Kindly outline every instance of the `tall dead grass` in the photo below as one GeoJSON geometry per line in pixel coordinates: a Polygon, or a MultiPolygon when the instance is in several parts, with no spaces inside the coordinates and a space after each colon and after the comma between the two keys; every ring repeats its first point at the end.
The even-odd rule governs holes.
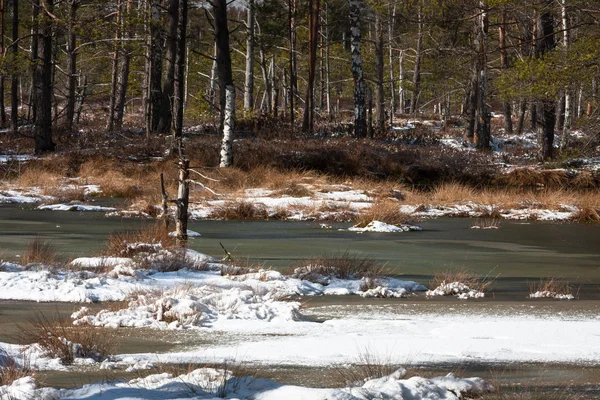
{"type": "Polygon", "coordinates": [[[316,274],[328,276],[334,276],[341,279],[360,278],[365,277],[376,278],[382,274],[384,267],[380,262],[370,255],[364,255],[347,251],[339,253],[325,254],[312,258],[301,261],[296,267],[300,274],[316,274]]]}
{"type": "Polygon", "coordinates": [[[547,297],[562,296],[566,296],[573,295],[574,289],[569,282],[559,278],[554,277],[550,277],[545,279],[541,279],[537,282],[532,282],[528,283],[528,286],[530,294],[541,293],[547,294],[547,297]]]}
{"type": "Polygon", "coordinates": [[[372,206],[362,211],[355,217],[354,221],[359,227],[363,227],[374,221],[378,221],[393,225],[412,224],[416,222],[417,218],[414,216],[409,215],[400,211],[398,202],[391,200],[379,200],[372,204],[372,206]]]}
{"type": "Polygon", "coordinates": [[[136,230],[124,231],[120,231],[110,234],[108,240],[104,255],[111,256],[130,257],[141,252],[145,252],[152,251],[154,245],[160,244],[164,248],[170,247],[175,245],[175,238],[170,236],[163,222],[158,221],[152,224],[145,224],[136,230]],[[132,244],[142,244],[133,247],[132,244]]]}
{"type": "Polygon", "coordinates": [[[26,325],[17,325],[19,332],[19,338],[23,345],[35,343],[50,357],[60,359],[62,364],[69,365],[73,363],[76,358],[92,358],[97,361],[102,361],[115,354],[116,346],[116,331],[92,327],[85,325],[73,325],[70,319],[57,312],[49,317],[38,311],[26,325]]]}
{"type": "MultiPolygon", "coordinates": [[[[3,386],[12,384],[15,381],[21,378],[34,375],[34,373],[29,364],[29,358],[24,356],[24,361],[23,365],[19,366],[11,356],[7,354],[4,350],[0,350],[0,387],[3,386]]],[[[0,391],[0,397],[2,397],[2,391],[0,391]]]]}
{"type": "Polygon", "coordinates": [[[328,377],[331,385],[335,387],[362,386],[366,380],[379,378],[390,375],[402,367],[399,363],[395,361],[391,355],[381,355],[376,353],[369,348],[365,348],[360,351],[355,360],[350,363],[334,365],[328,377]]]}
{"type": "Polygon", "coordinates": [[[430,288],[434,289],[444,285],[456,282],[461,283],[467,286],[471,289],[480,292],[485,292],[489,291],[491,285],[495,281],[496,277],[490,278],[489,273],[486,277],[481,277],[469,270],[464,268],[458,269],[448,269],[435,272],[430,282],[430,288]]]}
{"type": "Polygon", "coordinates": [[[39,264],[50,265],[54,264],[57,258],[57,251],[51,240],[47,240],[37,235],[33,240],[29,241],[25,250],[21,255],[21,260],[24,265],[31,264],[39,264]]]}

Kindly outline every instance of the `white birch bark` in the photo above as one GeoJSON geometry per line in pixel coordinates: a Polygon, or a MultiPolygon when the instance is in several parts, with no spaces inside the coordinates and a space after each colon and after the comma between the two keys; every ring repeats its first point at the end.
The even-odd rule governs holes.
{"type": "Polygon", "coordinates": [[[231,167],[233,164],[233,157],[232,146],[234,133],[235,115],[235,87],[232,85],[227,85],[225,89],[226,93],[225,107],[225,111],[223,125],[223,136],[220,155],[220,167],[231,167]]]}
{"type": "MultiPolygon", "coordinates": [[[[560,148],[563,149],[568,146],[571,124],[572,124],[572,96],[570,88],[568,86],[565,90],[565,106],[563,130],[560,144],[560,148]]],[[[563,45],[566,51],[568,51],[570,44],[570,29],[567,11],[567,0],[561,0],[561,10],[563,30],[563,45]]]]}

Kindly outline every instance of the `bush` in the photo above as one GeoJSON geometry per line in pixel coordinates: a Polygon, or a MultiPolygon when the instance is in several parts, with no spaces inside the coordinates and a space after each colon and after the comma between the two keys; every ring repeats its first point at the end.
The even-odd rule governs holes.
{"type": "Polygon", "coordinates": [[[39,236],[36,236],[33,240],[29,241],[25,252],[21,254],[21,260],[24,265],[31,264],[40,264],[51,265],[55,263],[57,257],[57,253],[52,241],[43,239],[39,236]]]}

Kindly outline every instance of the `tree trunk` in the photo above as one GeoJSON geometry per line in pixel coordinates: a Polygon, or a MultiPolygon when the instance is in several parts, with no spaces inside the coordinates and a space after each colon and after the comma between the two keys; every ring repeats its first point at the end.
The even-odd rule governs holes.
{"type": "Polygon", "coordinates": [[[173,104],[175,69],[175,59],[177,51],[177,35],[179,12],[179,0],[168,0],[168,7],[167,11],[168,19],[166,41],[165,66],[163,80],[163,86],[160,110],[160,115],[156,130],[159,133],[167,133],[171,130],[173,104]]]}
{"type": "Polygon", "coordinates": [[[416,48],[415,63],[413,77],[410,107],[409,113],[414,114],[418,109],[418,100],[420,92],[421,74],[421,60],[422,56],[423,36],[424,35],[423,28],[423,11],[422,2],[419,2],[418,9],[418,16],[417,14],[418,21],[417,44],[416,48]]]}
{"type": "Polygon", "coordinates": [[[78,9],[80,4],[79,0],[69,0],[69,7],[67,27],[67,94],[66,117],[66,130],[72,133],[75,113],[77,81],[77,54],[76,45],[75,22],[78,9]]]}
{"type": "Polygon", "coordinates": [[[394,32],[393,30],[395,21],[396,11],[396,6],[394,3],[393,11],[389,18],[388,25],[388,37],[389,59],[390,85],[390,125],[393,121],[393,118],[396,112],[397,108],[396,99],[395,78],[394,69],[393,46],[393,38],[394,32]]]}
{"type": "MultiPolygon", "coordinates": [[[[4,0],[0,0],[0,54],[4,60],[5,56],[4,41],[5,30],[5,26],[4,22],[5,16],[5,9],[4,0]]],[[[0,77],[0,123],[3,127],[6,124],[7,118],[5,110],[5,104],[4,100],[5,90],[5,76],[3,73],[0,77]]]]}
{"type": "Polygon", "coordinates": [[[475,41],[478,53],[477,68],[479,74],[479,78],[477,91],[478,97],[477,109],[478,119],[475,139],[474,141],[477,147],[481,149],[489,149],[490,145],[490,118],[487,106],[487,39],[488,27],[487,10],[487,6],[482,0],[479,4],[475,41]]]}
{"type": "Polygon", "coordinates": [[[35,104],[34,135],[35,149],[36,154],[55,151],[55,144],[52,139],[52,22],[45,12],[41,14],[40,5],[43,1],[44,8],[51,12],[53,8],[53,0],[34,0],[33,5],[38,15],[42,14],[37,24],[35,33],[38,43],[36,61],[34,68],[33,77],[35,104]]]}
{"type": "Polygon", "coordinates": [[[161,0],[148,0],[150,3],[148,27],[149,32],[148,37],[146,55],[146,78],[147,86],[145,111],[146,113],[146,126],[147,134],[156,132],[158,125],[160,116],[162,96],[162,59],[163,51],[161,41],[162,29],[160,25],[161,7],[161,0]]]}
{"type": "Polygon", "coordinates": [[[328,11],[329,7],[327,2],[325,2],[325,23],[326,21],[324,37],[325,47],[325,57],[326,79],[326,110],[328,115],[330,115],[332,110],[331,105],[331,98],[330,75],[329,38],[329,24],[328,11]]]}
{"type": "Polygon", "coordinates": [[[115,114],[115,109],[117,101],[118,71],[121,49],[121,25],[123,4],[123,0],[118,0],[117,7],[116,26],[117,26],[114,45],[115,49],[112,60],[111,79],[111,89],[109,103],[109,114],[107,124],[107,129],[109,132],[114,130],[115,114]]]}
{"type": "Polygon", "coordinates": [[[400,111],[401,115],[406,113],[406,94],[404,86],[405,79],[404,68],[404,52],[402,49],[399,53],[399,86],[398,93],[399,99],[398,97],[400,111]]]}
{"type": "Polygon", "coordinates": [[[177,37],[177,44],[175,58],[174,85],[172,107],[172,113],[173,119],[171,132],[173,137],[173,143],[172,154],[177,149],[181,147],[183,121],[185,88],[185,75],[186,51],[188,0],[179,0],[178,14],[178,22],[176,35],[177,37]]]}
{"type": "MultiPolygon", "coordinates": [[[[554,157],[554,129],[556,120],[555,105],[554,99],[545,99],[541,101],[540,108],[542,112],[542,127],[538,132],[538,157],[540,161],[545,161],[554,157]]],[[[555,48],[554,29],[554,19],[551,13],[553,0],[545,0],[545,6],[539,17],[537,22],[538,26],[537,32],[542,33],[536,39],[536,43],[539,56],[543,56],[547,52],[555,48]]]]}
{"type": "Polygon", "coordinates": [[[216,92],[217,92],[217,46],[215,41],[214,46],[213,57],[214,57],[211,69],[210,84],[208,96],[209,101],[211,109],[214,112],[217,108],[216,92]]]}
{"type": "Polygon", "coordinates": [[[289,57],[290,79],[289,101],[291,129],[294,130],[294,122],[295,118],[294,107],[294,99],[297,92],[296,46],[296,7],[295,0],[288,0],[288,9],[289,31],[289,57]]]}
{"type": "MultiPolygon", "coordinates": [[[[18,131],[18,108],[19,98],[18,93],[19,77],[14,69],[12,73],[11,92],[11,129],[14,134],[18,131]]],[[[18,0],[12,0],[12,40],[13,44],[11,47],[14,60],[18,59],[18,46],[16,42],[19,36],[19,23],[18,4],[18,0]]]]}
{"type": "Polygon", "coordinates": [[[254,9],[254,0],[249,0],[248,3],[246,29],[247,27],[246,46],[246,64],[245,75],[244,98],[244,108],[247,112],[253,109],[254,83],[254,40],[255,32],[254,9]]]}
{"type": "Polygon", "coordinates": [[[354,82],[354,130],[355,136],[361,138],[367,136],[365,100],[365,85],[363,75],[363,70],[361,54],[361,37],[360,24],[361,0],[349,0],[350,22],[351,44],[351,66],[354,82]]]}
{"type": "MultiPolygon", "coordinates": [[[[259,51],[260,55],[260,64],[264,83],[265,87],[265,94],[263,98],[263,102],[262,103],[266,103],[266,113],[270,115],[272,111],[271,94],[272,89],[271,82],[269,75],[269,69],[268,67],[264,49],[263,50],[262,45],[259,51]]],[[[261,107],[264,105],[261,103],[261,107]]]]}
{"type": "Polygon", "coordinates": [[[230,53],[228,24],[227,19],[227,0],[216,0],[213,2],[215,33],[215,37],[217,48],[217,66],[220,94],[220,112],[221,120],[220,129],[222,133],[222,141],[220,157],[220,167],[231,167],[233,164],[233,157],[232,146],[234,133],[235,113],[235,88],[233,84],[232,69],[230,53]]]}
{"type": "Polygon", "coordinates": [[[127,0],[126,12],[125,15],[121,15],[120,26],[121,35],[120,56],[120,62],[119,71],[117,76],[117,80],[115,100],[114,123],[114,129],[120,131],[122,127],[127,93],[131,58],[131,46],[126,40],[132,37],[132,35],[129,29],[125,29],[125,19],[131,14],[132,8],[132,0],[127,0]]]}
{"type": "MultiPolygon", "coordinates": [[[[502,69],[506,70],[509,66],[508,57],[508,53],[506,47],[505,35],[506,27],[506,9],[503,7],[501,10],[499,33],[500,61],[502,69]]],[[[511,103],[507,101],[503,104],[504,117],[505,121],[505,132],[509,134],[513,134],[512,114],[511,103]]]]}
{"type": "Polygon", "coordinates": [[[525,115],[527,107],[527,102],[523,99],[520,104],[520,109],[518,122],[517,127],[517,135],[520,136],[522,135],[524,127],[525,115]]]}
{"type": "MultiPolygon", "coordinates": [[[[560,145],[560,149],[565,149],[568,145],[570,132],[572,121],[572,96],[571,87],[566,87],[564,95],[564,121],[562,125],[562,135],[560,145]]],[[[571,40],[570,35],[570,27],[567,9],[567,0],[561,0],[561,9],[563,33],[563,45],[568,52],[571,40]]]]}
{"type": "Polygon", "coordinates": [[[384,77],[384,53],[383,24],[379,12],[376,12],[375,28],[376,34],[375,45],[376,61],[375,65],[376,77],[375,98],[376,120],[376,127],[375,131],[379,136],[384,130],[385,122],[384,77]]]}
{"type": "Polygon", "coordinates": [[[312,133],[314,125],[314,87],[316,64],[317,52],[319,33],[319,22],[320,0],[309,0],[309,15],[308,20],[309,24],[308,28],[309,36],[308,73],[307,90],[305,100],[304,116],[303,120],[302,131],[306,133],[312,133]]]}
{"type": "Polygon", "coordinates": [[[83,76],[80,69],[79,76],[79,84],[77,97],[77,101],[75,115],[75,124],[79,124],[82,109],[86,94],[87,86],[87,76],[83,76]]]}
{"type": "Polygon", "coordinates": [[[175,220],[176,226],[176,245],[183,247],[186,243],[188,238],[187,231],[188,216],[189,196],[189,160],[185,159],[180,159],[179,163],[178,184],[178,193],[176,203],[176,216],[175,220]]]}

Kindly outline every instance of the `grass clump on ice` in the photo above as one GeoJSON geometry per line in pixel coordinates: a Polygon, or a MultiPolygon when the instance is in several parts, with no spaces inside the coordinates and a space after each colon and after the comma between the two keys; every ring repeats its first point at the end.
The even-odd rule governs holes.
{"type": "Polygon", "coordinates": [[[543,279],[538,282],[530,283],[529,285],[529,298],[548,298],[565,299],[570,300],[576,298],[573,294],[573,288],[568,282],[559,278],[551,277],[549,278],[543,279]]]}
{"type": "Polygon", "coordinates": [[[373,278],[381,275],[384,265],[370,255],[362,255],[358,253],[353,253],[346,251],[339,253],[325,254],[312,258],[304,260],[301,263],[294,271],[295,275],[302,279],[311,280],[310,277],[315,275],[328,276],[332,276],[341,279],[353,279],[367,277],[373,278]]]}
{"type": "Polygon", "coordinates": [[[398,202],[390,200],[381,200],[383,201],[378,201],[372,204],[372,206],[362,211],[354,218],[355,226],[359,228],[363,228],[373,221],[378,221],[393,225],[404,225],[408,224],[411,225],[417,222],[416,217],[402,212],[400,211],[398,202]]]}
{"type": "Polygon", "coordinates": [[[476,298],[483,297],[495,279],[488,276],[482,278],[467,269],[462,268],[460,269],[451,269],[435,272],[430,283],[431,290],[426,292],[426,296],[452,296],[456,295],[460,298],[467,298],[472,297],[476,298]]]}

